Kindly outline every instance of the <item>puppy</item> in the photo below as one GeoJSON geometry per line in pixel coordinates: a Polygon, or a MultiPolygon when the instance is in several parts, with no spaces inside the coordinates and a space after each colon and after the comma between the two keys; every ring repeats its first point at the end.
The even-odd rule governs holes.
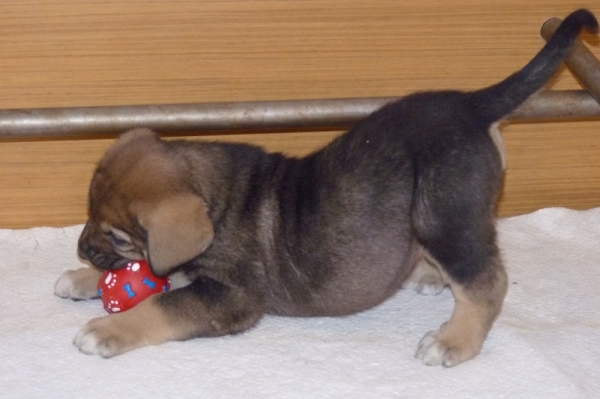
{"type": "Polygon", "coordinates": [[[405,284],[433,294],[449,285],[455,300],[455,309],[449,321],[423,337],[415,355],[429,365],[454,366],[477,355],[500,310],[507,290],[507,277],[499,256],[494,220],[497,198],[501,191],[505,161],[497,121],[515,109],[552,77],[582,28],[598,30],[597,20],[585,9],[571,13],[540,53],[524,68],[496,85],[474,92],[443,91],[414,94],[387,105],[320,150],[304,158],[290,158],[249,145],[160,140],[150,129],[127,131],[106,153],[93,176],[89,193],[89,218],[78,242],[78,255],[95,266],[65,273],[56,284],[56,295],[78,299],[95,298],[99,271],[119,269],[132,259],[146,258],[156,275],[183,275],[188,284],[154,296],[128,311],[91,320],[75,337],[74,344],[84,353],[111,357],[139,347],[168,341],[239,333],[253,327],[266,314],[293,316],[342,316],[366,310],[389,298],[405,284]]]}

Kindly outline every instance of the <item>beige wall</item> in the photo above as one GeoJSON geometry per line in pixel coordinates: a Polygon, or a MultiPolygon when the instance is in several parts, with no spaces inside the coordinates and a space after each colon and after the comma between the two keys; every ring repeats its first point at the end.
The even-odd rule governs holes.
{"type": "MultiPolygon", "coordinates": [[[[54,107],[133,104],[403,95],[416,90],[445,88],[474,89],[496,82],[524,65],[543,44],[538,32],[543,22],[553,16],[564,17],[569,11],[586,5],[600,15],[599,3],[564,0],[451,1],[433,0],[304,0],[260,1],[252,0],[110,1],[65,0],[57,1],[3,0],[0,6],[0,108],[54,107]]],[[[600,205],[600,121],[590,122],[510,125],[504,129],[509,161],[501,212],[503,216],[550,206],[592,207],[600,205]]],[[[82,223],[85,218],[86,192],[93,166],[111,140],[0,141],[0,228],[82,223]]],[[[293,154],[303,154],[329,141],[334,133],[235,135],[226,139],[250,141],[293,154]]],[[[580,87],[565,70],[552,85],[560,89],[580,87]]],[[[593,52],[600,57],[597,40],[593,52]]]]}

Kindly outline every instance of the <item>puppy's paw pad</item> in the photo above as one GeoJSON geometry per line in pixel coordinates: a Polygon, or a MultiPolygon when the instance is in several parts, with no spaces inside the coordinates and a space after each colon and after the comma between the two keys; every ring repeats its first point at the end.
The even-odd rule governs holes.
{"type": "Polygon", "coordinates": [[[75,300],[82,300],[98,298],[97,284],[99,273],[94,270],[84,268],[82,269],[65,271],[58,279],[54,287],[54,292],[56,296],[63,298],[69,298],[75,300]]]}

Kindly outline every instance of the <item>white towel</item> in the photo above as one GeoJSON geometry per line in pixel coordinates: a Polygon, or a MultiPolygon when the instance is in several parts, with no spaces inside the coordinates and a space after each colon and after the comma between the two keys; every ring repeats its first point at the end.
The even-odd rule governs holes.
{"type": "Polygon", "coordinates": [[[479,357],[453,368],[427,367],[413,357],[419,340],[428,330],[437,329],[451,314],[454,300],[447,290],[437,296],[421,296],[409,291],[400,291],[390,300],[376,308],[357,315],[341,318],[289,318],[266,316],[257,327],[241,335],[170,343],[136,350],[112,359],[83,355],[70,343],[78,330],[88,319],[106,314],[99,301],[74,302],[53,296],[53,285],[62,271],[82,267],[76,256],[76,242],[81,226],[58,229],[0,230],[0,398],[228,398],[564,398],[600,398],[600,208],[587,211],[577,211],[554,208],[498,221],[500,246],[509,275],[510,286],[503,312],[491,332],[479,357]]]}

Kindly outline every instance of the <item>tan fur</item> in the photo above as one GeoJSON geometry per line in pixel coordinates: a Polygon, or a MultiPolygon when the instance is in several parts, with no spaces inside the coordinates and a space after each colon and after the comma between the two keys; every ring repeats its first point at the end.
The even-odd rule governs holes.
{"type": "Polygon", "coordinates": [[[500,313],[503,301],[507,291],[507,277],[503,268],[497,268],[494,275],[488,276],[487,280],[476,281],[468,286],[464,286],[455,282],[445,273],[440,269],[444,279],[450,285],[455,301],[455,307],[450,320],[442,325],[439,330],[429,332],[419,343],[416,356],[429,365],[442,365],[450,367],[470,359],[479,353],[487,336],[494,322],[500,313]]]}
{"type": "Polygon", "coordinates": [[[168,341],[188,338],[180,325],[173,324],[171,320],[166,316],[160,307],[156,305],[156,295],[147,299],[128,311],[94,319],[87,323],[74,339],[74,343],[83,353],[97,353],[105,357],[112,357],[142,346],[155,345],[168,341]]]}
{"type": "Polygon", "coordinates": [[[176,266],[197,256],[209,246],[214,234],[212,225],[207,215],[206,206],[200,197],[190,194],[179,174],[177,161],[164,155],[154,132],[147,129],[135,129],[124,134],[108,150],[100,164],[90,190],[90,217],[80,240],[105,251],[113,251],[125,259],[147,255],[155,273],[166,275],[176,266]],[[125,251],[120,249],[110,238],[111,231],[126,239],[134,247],[125,251]],[[139,230],[140,225],[148,234],[147,242],[131,232],[139,230]],[[118,155],[127,151],[129,156],[123,157],[118,155]]]}
{"type": "Polygon", "coordinates": [[[214,236],[213,226],[207,215],[205,205],[199,197],[187,193],[168,197],[157,204],[139,201],[136,205],[132,207],[138,218],[140,225],[148,231],[148,257],[156,273],[166,274],[173,268],[189,260],[202,253],[210,244],[214,236]]]}

